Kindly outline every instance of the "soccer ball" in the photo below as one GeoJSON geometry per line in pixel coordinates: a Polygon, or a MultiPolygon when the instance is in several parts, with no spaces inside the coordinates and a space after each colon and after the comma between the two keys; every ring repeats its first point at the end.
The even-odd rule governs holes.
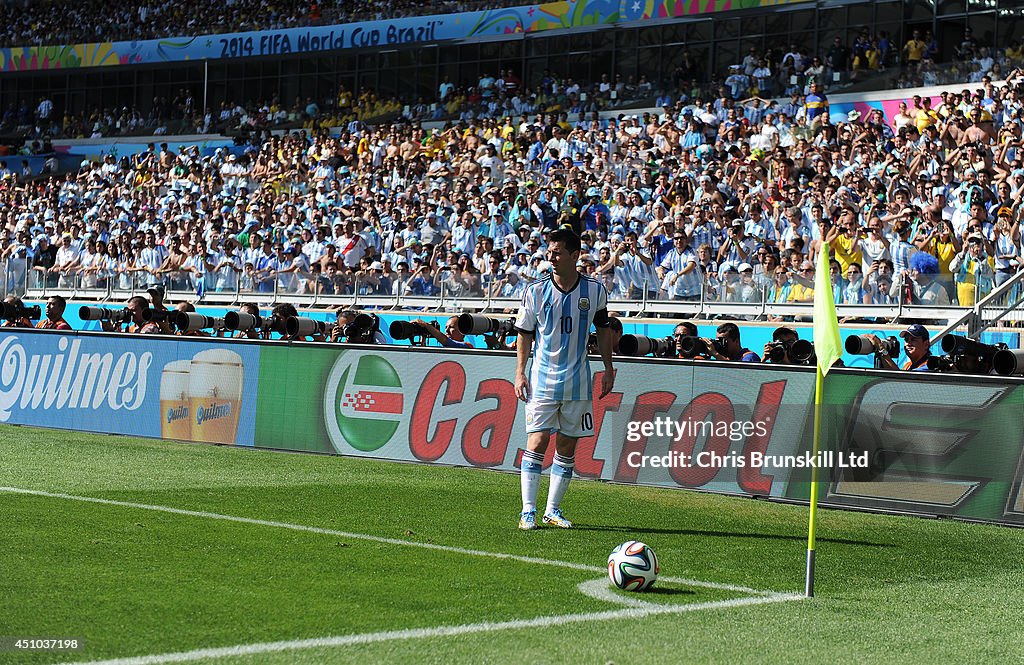
{"type": "Polygon", "coordinates": [[[640,541],[627,541],[614,549],[608,557],[608,574],[611,581],[618,588],[631,591],[642,591],[650,588],[655,582],[660,570],[656,554],[650,547],[640,541]]]}

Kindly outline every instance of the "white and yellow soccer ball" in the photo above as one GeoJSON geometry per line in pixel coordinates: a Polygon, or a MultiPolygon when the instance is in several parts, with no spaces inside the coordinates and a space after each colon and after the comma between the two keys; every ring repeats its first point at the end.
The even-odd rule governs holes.
{"type": "Polygon", "coordinates": [[[608,574],[612,583],[620,589],[631,591],[643,591],[648,589],[655,583],[660,570],[657,557],[653,549],[640,541],[627,541],[614,549],[608,557],[608,574]]]}

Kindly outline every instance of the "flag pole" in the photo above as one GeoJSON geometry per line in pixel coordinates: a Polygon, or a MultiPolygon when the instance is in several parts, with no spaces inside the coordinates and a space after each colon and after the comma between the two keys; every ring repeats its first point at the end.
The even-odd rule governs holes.
{"type": "Polygon", "coordinates": [[[820,433],[823,385],[824,376],[819,366],[816,370],[816,377],[812,455],[811,459],[815,462],[811,467],[810,496],[810,505],[805,585],[805,597],[814,597],[815,554],[816,544],[816,527],[818,500],[818,468],[817,461],[820,449],[820,433]]]}
{"type": "Polygon", "coordinates": [[[808,540],[805,588],[805,596],[814,597],[816,528],[819,488],[819,462],[824,381],[824,377],[842,354],[842,346],[829,272],[829,247],[826,243],[819,253],[814,285],[814,301],[813,334],[817,360],[815,392],[811,475],[810,482],[808,540]]]}

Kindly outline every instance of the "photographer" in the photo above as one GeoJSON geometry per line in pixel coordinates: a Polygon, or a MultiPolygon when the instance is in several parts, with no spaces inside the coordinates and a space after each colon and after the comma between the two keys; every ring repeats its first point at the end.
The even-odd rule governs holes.
{"type": "Polygon", "coordinates": [[[774,364],[793,365],[798,364],[790,358],[790,351],[793,345],[799,338],[799,336],[795,329],[788,326],[780,326],[773,331],[772,336],[772,341],[764,344],[762,362],[766,363],[770,362],[774,364]]]}
{"type": "Polygon", "coordinates": [[[286,323],[291,317],[300,318],[297,309],[291,303],[280,303],[272,307],[271,314],[262,331],[262,339],[266,340],[271,339],[272,332],[279,332],[281,341],[307,341],[322,342],[327,341],[326,335],[319,333],[308,335],[291,335],[287,333],[286,323]]]}
{"type": "MultiPolygon", "coordinates": [[[[172,334],[179,336],[202,337],[211,337],[212,335],[204,330],[191,330],[187,331],[179,330],[172,334]]],[[[174,312],[195,313],[196,309],[192,303],[186,301],[182,301],[175,306],[174,312]]],[[[214,331],[219,334],[221,329],[214,331]]]]}
{"type": "MultiPolygon", "coordinates": [[[[150,298],[150,305],[151,309],[161,312],[168,312],[167,308],[163,301],[165,293],[165,288],[163,284],[154,284],[147,288],[147,293],[150,298]]],[[[173,334],[173,330],[171,326],[171,321],[169,317],[155,319],[162,333],[167,334],[173,334]]]]}
{"type": "Polygon", "coordinates": [[[131,334],[162,334],[161,326],[154,320],[147,321],[143,318],[144,314],[149,308],[149,304],[144,296],[133,296],[126,301],[125,308],[129,318],[123,322],[117,322],[106,320],[101,321],[102,330],[108,332],[123,332],[131,334]],[[126,329],[120,330],[120,325],[127,325],[126,329]]]}
{"type": "Polygon", "coordinates": [[[66,308],[66,299],[58,295],[54,295],[47,300],[45,312],[46,318],[38,322],[34,328],[39,329],[72,330],[71,326],[63,319],[63,314],[66,308]]]}
{"type": "Polygon", "coordinates": [[[692,337],[699,337],[699,332],[697,326],[691,322],[684,321],[677,324],[673,330],[673,334],[675,357],[696,360],[707,360],[709,356],[702,354],[698,354],[691,357],[683,354],[682,349],[682,343],[685,338],[692,337]]]}
{"type": "MultiPolygon", "coordinates": [[[[261,339],[261,331],[257,324],[250,327],[235,331],[231,337],[241,339],[261,339]]],[[[239,313],[249,315],[259,321],[260,317],[259,307],[254,303],[243,303],[237,310],[239,313]]],[[[225,329],[217,330],[216,336],[220,337],[224,335],[225,329]]]]}
{"type": "Polygon", "coordinates": [[[931,357],[930,348],[929,334],[925,327],[919,324],[914,324],[898,334],[905,341],[904,348],[909,360],[900,369],[896,364],[881,341],[876,335],[871,334],[864,336],[870,339],[874,346],[879,368],[893,370],[902,369],[908,371],[929,371],[927,358],[931,357]]]}
{"type": "Polygon", "coordinates": [[[343,309],[338,311],[337,322],[332,332],[330,342],[341,342],[343,337],[347,343],[385,345],[388,341],[379,328],[379,319],[374,315],[370,315],[350,309],[343,309]]]}
{"type": "MultiPolygon", "coordinates": [[[[31,320],[25,316],[15,316],[7,319],[0,327],[5,328],[33,328],[31,320]]],[[[26,309],[22,300],[13,295],[9,295],[4,299],[4,303],[13,307],[15,311],[23,314],[26,309]]],[[[10,309],[10,307],[6,307],[3,309],[10,309]]]]}
{"type": "Polygon", "coordinates": [[[733,323],[723,323],[716,330],[716,340],[708,346],[712,353],[712,357],[717,360],[726,361],[760,363],[761,359],[758,355],[741,345],[739,327],[733,323]]]}
{"type": "Polygon", "coordinates": [[[442,346],[446,348],[474,348],[473,344],[468,341],[459,329],[457,316],[451,316],[446,320],[444,334],[433,325],[421,319],[412,319],[410,323],[421,327],[442,346]]]}

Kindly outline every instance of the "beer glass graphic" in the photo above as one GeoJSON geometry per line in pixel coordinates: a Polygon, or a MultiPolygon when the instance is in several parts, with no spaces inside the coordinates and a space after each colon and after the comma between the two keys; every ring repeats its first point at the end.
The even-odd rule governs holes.
{"type": "Polygon", "coordinates": [[[168,362],[164,367],[161,376],[160,395],[161,438],[166,439],[188,441],[192,439],[192,423],[189,386],[190,382],[191,361],[185,360],[168,362]]]}
{"type": "Polygon", "coordinates": [[[191,413],[191,437],[193,441],[224,443],[236,443],[244,378],[244,371],[241,355],[226,349],[210,349],[198,353],[192,358],[189,382],[189,406],[191,413]]]}

